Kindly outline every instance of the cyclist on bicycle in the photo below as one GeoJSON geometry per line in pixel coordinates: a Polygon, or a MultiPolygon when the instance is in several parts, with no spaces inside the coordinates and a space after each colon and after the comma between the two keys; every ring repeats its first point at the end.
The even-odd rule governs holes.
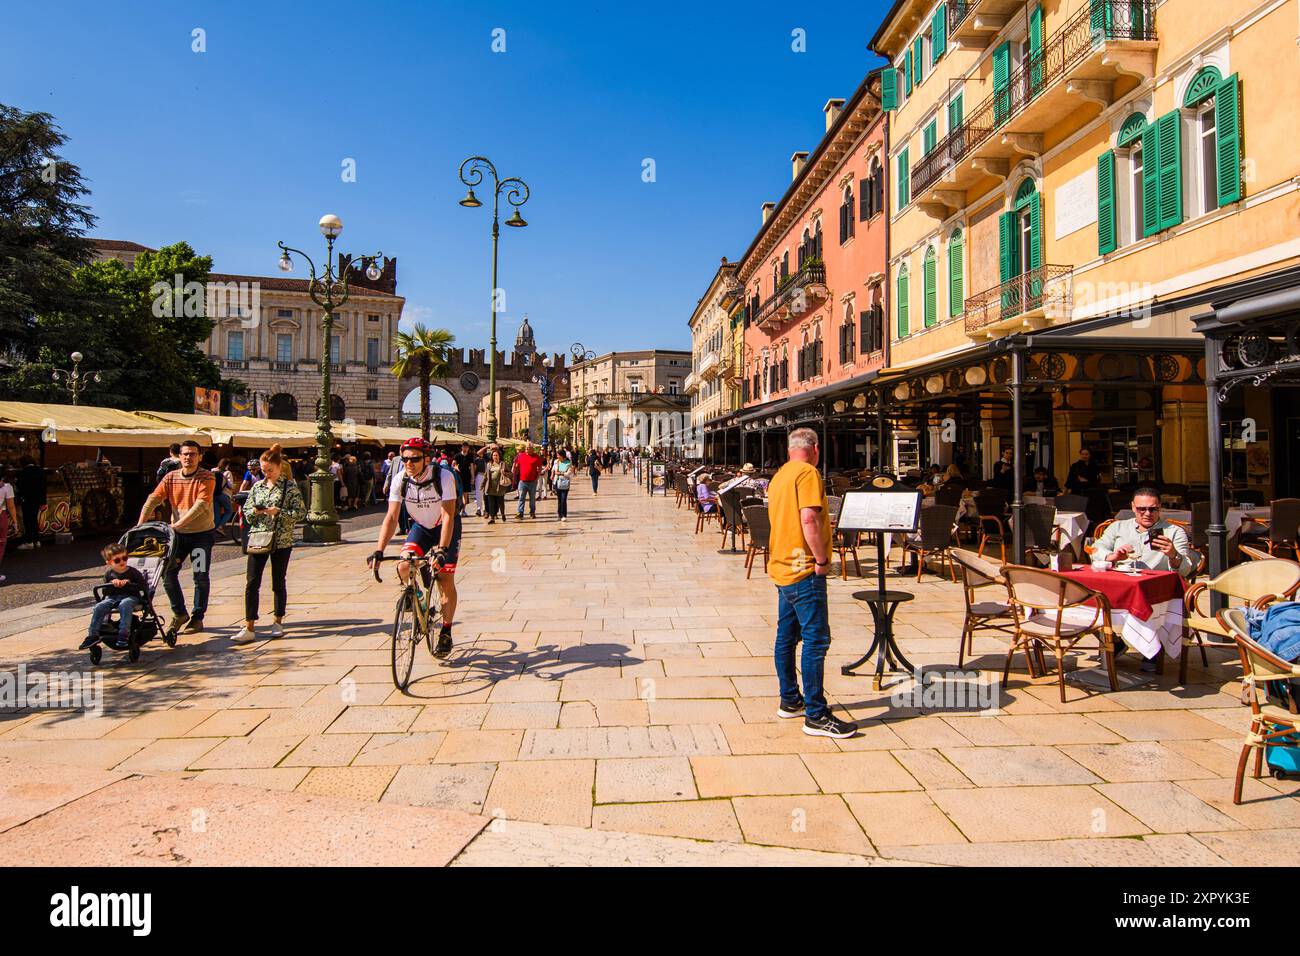
{"type": "MultiPolygon", "coordinates": [[[[451,630],[457,599],[454,579],[462,529],[459,512],[459,488],[455,471],[435,461],[432,446],[422,438],[410,438],[400,446],[400,457],[403,470],[391,483],[387,513],[380,528],[375,551],[367,562],[372,568],[393,536],[404,503],[412,524],[401,551],[402,556],[432,557],[437,567],[437,581],[442,598],[443,620],[434,654],[437,658],[447,658],[452,648],[451,630]]],[[[410,571],[410,561],[398,561],[398,574],[404,583],[410,571]]]]}

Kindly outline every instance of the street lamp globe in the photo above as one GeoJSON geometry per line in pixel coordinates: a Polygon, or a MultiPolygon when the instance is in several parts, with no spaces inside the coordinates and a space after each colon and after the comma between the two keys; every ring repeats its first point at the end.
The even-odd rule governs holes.
{"type": "Polygon", "coordinates": [[[472,188],[467,190],[467,194],[458,204],[468,208],[477,208],[482,205],[481,201],[477,199],[472,188]]]}
{"type": "Polygon", "coordinates": [[[505,224],[512,227],[525,227],[527,223],[520,214],[519,210],[516,208],[512,216],[507,220],[505,224]]]}
{"type": "Polygon", "coordinates": [[[279,261],[279,269],[283,272],[287,273],[292,271],[293,267],[292,261],[288,253],[284,252],[279,261]]]}
{"type": "Polygon", "coordinates": [[[70,356],[73,363],[80,363],[83,359],[83,354],[78,351],[74,351],[70,356]]]}
{"type": "Polygon", "coordinates": [[[365,274],[370,281],[377,281],[380,277],[382,273],[376,263],[372,260],[368,265],[365,274]]]}
{"type": "Polygon", "coordinates": [[[319,220],[319,227],[322,234],[328,238],[335,238],[341,233],[343,226],[341,219],[335,215],[331,214],[327,214],[319,220]]]}

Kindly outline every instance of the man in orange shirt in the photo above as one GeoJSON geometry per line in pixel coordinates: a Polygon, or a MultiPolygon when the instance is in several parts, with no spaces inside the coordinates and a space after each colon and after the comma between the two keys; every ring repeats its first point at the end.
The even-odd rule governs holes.
{"type": "Polygon", "coordinates": [[[781,718],[804,717],[804,734],[845,739],[855,734],[856,724],[840,720],[832,714],[824,696],[823,681],[825,658],[830,642],[826,576],[829,569],[832,537],[822,477],[818,471],[819,453],[817,433],[809,428],[799,428],[788,434],[788,461],[775,475],[768,488],[770,531],[768,572],[778,591],[778,620],[774,652],[781,701],[776,715],[781,718]],[[802,640],[802,695],[795,666],[795,646],[802,640]]]}
{"type": "Polygon", "coordinates": [[[160,504],[167,503],[171,509],[171,526],[175,534],[175,546],[164,570],[163,584],[173,612],[173,629],[190,633],[201,632],[209,594],[209,570],[215,537],[214,500],[216,477],[201,465],[202,449],[196,441],[186,440],[180,447],[181,467],[168,471],[142,506],[139,523],[144,524],[160,504]],[[187,612],[179,579],[180,569],[186,558],[190,558],[194,584],[193,616],[187,612]]]}

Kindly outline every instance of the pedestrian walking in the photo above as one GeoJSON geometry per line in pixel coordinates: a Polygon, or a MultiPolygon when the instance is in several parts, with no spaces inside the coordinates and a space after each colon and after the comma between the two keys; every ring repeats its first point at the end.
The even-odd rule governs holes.
{"type": "Polygon", "coordinates": [[[343,456],[342,463],[342,473],[347,510],[356,511],[360,506],[360,468],[356,455],[348,454],[343,456]]]}
{"type": "Polygon", "coordinates": [[[557,455],[550,469],[550,478],[557,501],[557,517],[560,522],[567,522],[568,512],[568,500],[573,470],[573,465],[569,458],[567,452],[561,450],[557,455]]]}
{"type": "Polygon", "coordinates": [[[22,517],[22,543],[18,546],[18,550],[28,550],[40,547],[39,534],[39,519],[40,509],[45,506],[47,497],[47,487],[45,473],[30,456],[25,456],[14,485],[22,517]]]}
{"type": "Polygon", "coordinates": [[[293,547],[295,523],[306,513],[306,507],[295,482],[286,474],[281,445],[275,444],[260,456],[262,479],[253,486],[243,507],[244,518],[248,526],[244,627],[233,637],[236,644],[255,640],[255,627],[258,616],[261,583],[266,565],[271,564],[274,602],[271,638],[283,636],[283,621],[287,606],[287,569],[293,547]]]}
{"type": "Polygon", "coordinates": [[[176,534],[173,552],[164,570],[164,586],[173,614],[173,630],[189,633],[201,632],[209,595],[211,554],[215,539],[214,506],[217,478],[201,465],[201,448],[197,441],[187,440],[180,444],[181,466],[167,473],[143,504],[138,523],[146,523],[160,504],[169,505],[172,517],[170,523],[176,534]],[[186,560],[190,561],[194,585],[192,616],[187,610],[179,579],[180,570],[186,560]]]}
{"type": "Polygon", "coordinates": [[[371,454],[367,451],[363,455],[358,464],[359,474],[359,501],[360,507],[367,507],[372,504],[375,475],[375,469],[371,454]]]}
{"type": "Polygon", "coordinates": [[[498,515],[502,522],[506,522],[505,496],[512,486],[510,471],[503,461],[500,449],[494,445],[490,450],[485,475],[484,488],[489,524],[495,524],[498,515]]]}
{"type": "Polygon", "coordinates": [[[525,499],[527,498],[529,505],[529,518],[536,518],[536,496],[538,479],[542,469],[543,461],[534,451],[534,447],[530,441],[516,457],[514,467],[517,473],[519,489],[517,515],[519,519],[523,518],[525,499]]]}
{"type": "Polygon", "coordinates": [[[588,469],[592,487],[593,495],[598,495],[598,486],[601,473],[601,456],[597,450],[593,450],[589,455],[588,464],[588,469]]]}
{"type": "Polygon", "coordinates": [[[768,487],[770,524],[768,572],[778,592],[778,617],[774,654],[780,693],[778,718],[804,717],[804,734],[840,738],[852,737],[857,725],[834,717],[827,704],[823,686],[825,659],[830,643],[826,576],[830,568],[831,532],[823,480],[817,468],[819,461],[818,436],[811,428],[797,428],[789,434],[787,446],[789,460],[777,473],[768,487]],[[803,684],[802,694],[795,665],[795,648],[802,641],[801,670],[803,684]]]}
{"type": "Polygon", "coordinates": [[[164,476],[169,472],[181,466],[180,451],[181,447],[180,443],[172,443],[169,447],[169,454],[160,463],[156,471],[156,481],[161,481],[164,476]]]}
{"type": "Polygon", "coordinates": [[[485,504],[485,496],[484,489],[486,477],[487,460],[481,447],[475,454],[473,467],[474,485],[474,494],[476,506],[476,516],[483,517],[485,504]]]}
{"type": "MultiPolygon", "coordinates": [[[[15,501],[15,491],[13,485],[9,483],[7,470],[0,466],[0,567],[2,565],[11,528],[17,530],[17,513],[15,501]]],[[[0,584],[6,580],[5,575],[0,574],[0,584]]]]}

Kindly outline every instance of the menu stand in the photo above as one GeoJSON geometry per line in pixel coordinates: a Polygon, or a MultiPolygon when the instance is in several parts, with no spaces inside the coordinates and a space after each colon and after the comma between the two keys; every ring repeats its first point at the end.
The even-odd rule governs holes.
{"type": "Polygon", "coordinates": [[[886,587],[885,570],[886,541],[893,532],[915,533],[919,517],[921,492],[899,485],[886,477],[874,479],[871,491],[846,492],[836,531],[871,531],[877,536],[877,589],[854,592],[852,597],[867,604],[873,616],[874,636],[871,645],[860,659],[841,668],[842,675],[855,676],[855,670],[875,656],[876,660],[872,689],[880,691],[885,671],[910,673],[915,669],[902,653],[893,636],[893,619],[899,605],[914,599],[914,594],[904,591],[890,590],[886,587]]]}

